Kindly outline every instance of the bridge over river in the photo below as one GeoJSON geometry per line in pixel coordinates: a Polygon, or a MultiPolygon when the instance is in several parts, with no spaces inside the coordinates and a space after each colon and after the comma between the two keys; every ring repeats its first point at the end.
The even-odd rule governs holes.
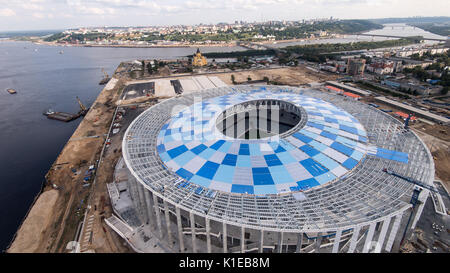
{"type": "MultiPolygon", "coordinates": [[[[405,36],[387,35],[375,34],[371,34],[365,33],[367,34],[355,34],[358,36],[378,37],[395,38],[408,38],[405,36]]],[[[447,39],[441,38],[427,38],[423,37],[423,40],[436,41],[438,41],[445,42],[449,40],[447,37],[447,39]]]]}

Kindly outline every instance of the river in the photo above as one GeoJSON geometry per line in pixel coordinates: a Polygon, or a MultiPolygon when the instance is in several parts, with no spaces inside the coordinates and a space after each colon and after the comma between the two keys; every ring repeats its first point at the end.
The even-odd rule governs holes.
{"type": "MultiPolygon", "coordinates": [[[[413,36],[422,36],[425,38],[446,39],[446,37],[431,33],[422,29],[415,27],[409,26],[405,24],[397,23],[399,24],[384,24],[382,29],[379,29],[366,32],[363,34],[373,34],[378,35],[399,36],[404,37],[413,36]]],[[[346,43],[366,41],[379,41],[395,39],[396,38],[378,37],[363,36],[353,35],[341,35],[340,37],[332,38],[328,38],[305,40],[298,41],[292,42],[280,42],[269,45],[279,48],[289,46],[299,45],[316,44],[341,43],[346,43]]],[[[435,41],[425,41],[425,43],[430,44],[435,44],[439,42],[435,41]]]]}

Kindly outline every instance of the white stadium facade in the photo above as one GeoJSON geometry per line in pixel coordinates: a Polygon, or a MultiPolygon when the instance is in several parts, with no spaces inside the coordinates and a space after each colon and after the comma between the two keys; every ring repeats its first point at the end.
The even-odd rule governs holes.
{"type": "Polygon", "coordinates": [[[117,164],[114,182],[107,185],[115,214],[106,221],[117,232],[138,252],[282,252],[328,253],[347,252],[389,252],[397,250],[404,233],[415,226],[421,214],[428,192],[425,188],[419,192],[416,185],[408,180],[430,185],[434,178],[434,164],[431,154],[419,137],[396,119],[372,107],[350,98],[309,88],[298,88],[282,86],[249,86],[244,85],[209,89],[165,100],[146,110],[132,122],[125,133],[122,144],[123,159],[117,164]]]}

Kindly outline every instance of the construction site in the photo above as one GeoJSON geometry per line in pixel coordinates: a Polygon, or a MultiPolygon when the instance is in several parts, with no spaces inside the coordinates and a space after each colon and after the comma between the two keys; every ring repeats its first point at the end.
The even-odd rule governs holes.
{"type": "Polygon", "coordinates": [[[450,243],[448,225],[449,150],[448,123],[434,124],[399,117],[369,105],[376,103],[386,109],[402,110],[376,99],[377,95],[347,90],[348,94],[327,88],[327,81],[336,81],[336,76],[300,67],[245,70],[222,73],[167,74],[161,69],[160,74],[135,78],[124,72],[129,65],[122,63],[106,85],[46,175],[46,184],[16,235],[7,252],[68,252],[72,253],[179,252],[308,252],[448,252],[450,243]],[[280,121],[290,128],[277,132],[274,121],[280,121]],[[269,120],[278,110],[281,114],[269,120]],[[437,134],[430,129],[440,127],[437,134]]]}

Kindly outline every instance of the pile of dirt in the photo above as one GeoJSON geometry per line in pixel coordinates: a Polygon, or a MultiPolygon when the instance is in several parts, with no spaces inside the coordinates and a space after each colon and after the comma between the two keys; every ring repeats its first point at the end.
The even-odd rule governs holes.
{"type": "Polygon", "coordinates": [[[446,188],[449,189],[450,183],[450,150],[440,149],[438,150],[432,151],[432,154],[435,160],[435,166],[436,174],[444,183],[446,188]]]}
{"type": "Polygon", "coordinates": [[[415,124],[411,127],[417,128],[415,129],[421,130],[427,133],[428,134],[447,142],[450,142],[450,126],[438,125],[439,124],[431,125],[423,123],[417,123],[419,124],[415,124]]]}
{"type": "Polygon", "coordinates": [[[297,67],[292,67],[277,69],[272,69],[256,70],[226,73],[217,75],[220,79],[229,85],[232,85],[231,75],[234,75],[235,82],[239,83],[243,83],[247,82],[250,77],[252,81],[259,80],[264,80],[264,78],[270,79],[269,81],[284,85],[291,85],[296,86],[305,84],[313,82],[318,82],[330,80],[335,80],[337,76],[336,75],[312,72],[304,67],[299,66],[297,67]]]}
{"type": "Polygon", "coordinates": [[[39,249],[43,234],[48,224],[53,221],[53,209],[58,197],[58,190],[50,190],[41,194],[32,208],[18,232],[14,242],[8,250],[9,253],[29,253],[38,251],[39,249]],[[34,223],[40,223],[38,224],[32,224],[34,223]]]}

